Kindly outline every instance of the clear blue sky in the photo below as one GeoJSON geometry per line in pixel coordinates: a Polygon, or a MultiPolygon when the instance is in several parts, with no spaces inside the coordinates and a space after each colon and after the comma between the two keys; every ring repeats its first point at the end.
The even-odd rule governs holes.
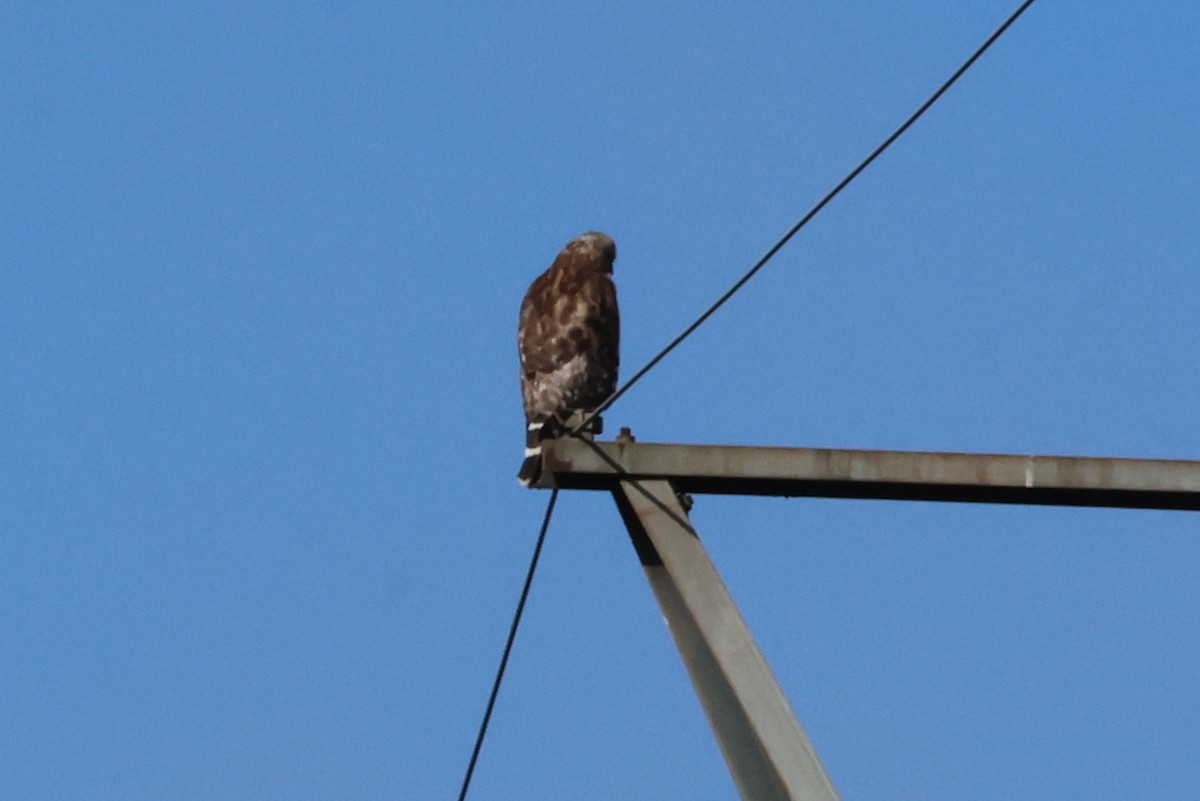
{"type": "MultiPolygon", "coordinates": [[[[568,238],[592,228],[615,236],[627,376],[683,327],[918,104],[1016,5],[1001,0],[694,4],[275,3],[17,2],[0,10],[0,800],[446,799],[456,794],[546,497],[515,484],[523,444],[513,337],[520,295],[568,238]]],[[[766,271],[606,416],[651,441],[1199,458],[1200,4],[1041,1],[923,121],[781,253],[766,271]]],[[[1176,513],[699,497],[693,518],[844,799],[1194,799],[1200,780],[1200,515],[1176,513]]],[[[733,798],[734,791],[610,499],[596,493],[563,496],[471,794],[473,799],[733,798]]]]}

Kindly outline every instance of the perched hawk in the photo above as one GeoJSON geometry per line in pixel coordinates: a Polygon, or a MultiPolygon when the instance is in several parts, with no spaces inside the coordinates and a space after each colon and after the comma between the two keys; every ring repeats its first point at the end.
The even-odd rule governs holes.
{"type": "Polygon", "coordinates": [[[611,395],[616,387],[618,366],[619,320],[615,286],[611,277],[617,249],[612,238],[601,232],[588,232],[570,241],[547,270],[532,283],[521,306],[517,340],[521,367],[520,381],[527,427],[526,459],[517,478],[526,485],[535,479],[540,464],[541,440],[557,436],[574,411],[591,411],[611,395]]]}

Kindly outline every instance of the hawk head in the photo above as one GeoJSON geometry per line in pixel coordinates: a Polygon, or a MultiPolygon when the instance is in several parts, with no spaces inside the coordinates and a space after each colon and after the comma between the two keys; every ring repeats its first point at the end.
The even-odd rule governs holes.
{"type": "Polygon", "coordinates": [[[577,256],[599,267],[603,272],[611,273],[617,256],[615,241],[605,233],[593,231],[583,234],[570,241],[563,249],[563,255],[577,256]]]}

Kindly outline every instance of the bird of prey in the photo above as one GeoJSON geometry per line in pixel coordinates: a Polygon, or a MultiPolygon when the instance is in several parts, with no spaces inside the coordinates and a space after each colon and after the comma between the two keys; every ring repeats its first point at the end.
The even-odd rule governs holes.
{"type": "Polygon", "coordinates": [[[601,232],[587,232],[568,242],[548,269],[531,284],[521,305],[517,339],[520,364],[520,382],[527,428],[525,459],[517,479],[526,486],[536,478],[540,467],[541,441],[561,434],[574,412],[590,413],[616,390],[619,356],[619,316],[612,272],[617,250],[612,238],[601,232]]]}

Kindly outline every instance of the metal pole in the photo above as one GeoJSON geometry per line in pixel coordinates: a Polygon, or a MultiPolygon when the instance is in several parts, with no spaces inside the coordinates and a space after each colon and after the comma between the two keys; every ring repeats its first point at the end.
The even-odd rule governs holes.
{"type": "Polygon", "coordinates": [[[837,795],[816,754],[694,530],[672,486],[666,480],[622,481],[613,488],[614,497],[681,656],[742,798],[757,801],[837,801],[837,795]]]}

